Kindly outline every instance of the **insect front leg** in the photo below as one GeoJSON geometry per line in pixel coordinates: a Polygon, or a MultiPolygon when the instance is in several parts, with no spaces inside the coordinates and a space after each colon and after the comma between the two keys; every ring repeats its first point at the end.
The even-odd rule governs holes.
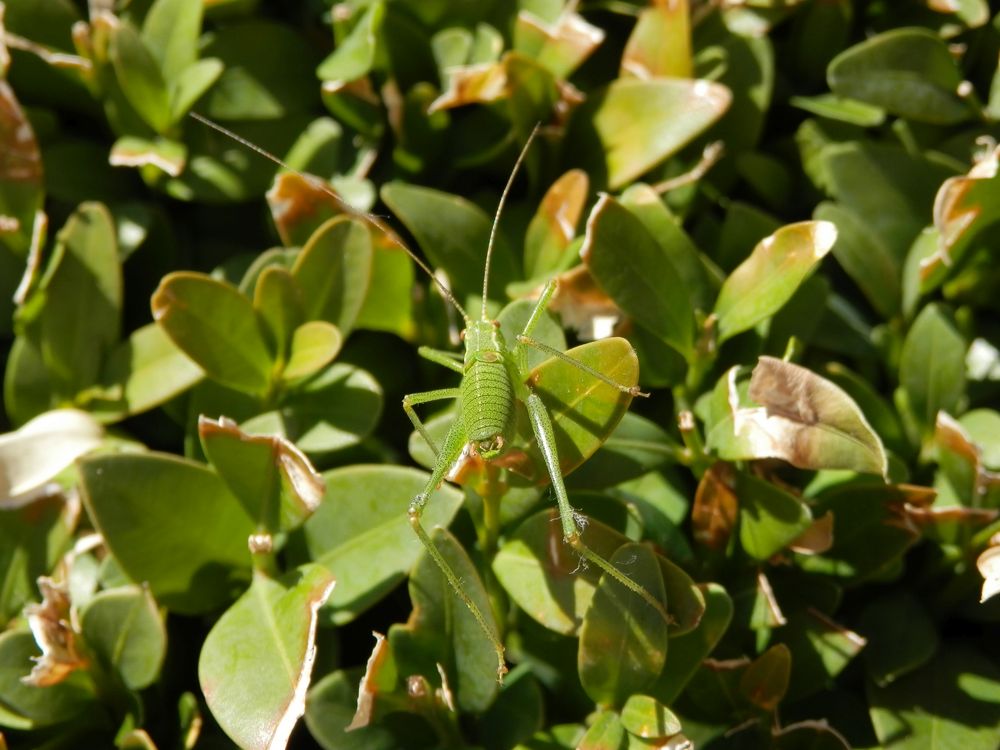
{"type": "Polygon", "coordinates": [[[413,425],[434,452],[436,457],[440,457],[440,451],[427,430],[425,425],[416,413],[412,406],[439,400],[460,398],[460,388],[449,388],[404,395],[402,403],[403,408],[413,425]]]}
{"type": "Polygon", "coordinates": [[[494,647],[498,661],[497,677],[499,682],[507,671],[504,656],[504,648],[498,635],[489,624],[480,609],[464,589],[457,575],[430,538],[422,524],[421,519],[429,497],[444,479],[450,468],[459,457],[467,442],[467,438],[461,418],[456,418],[448,432],[434,468],[428,481],[421,492],[412,499],[408,511],[409,523],[425,548],[459,598],[469,610],[494,647]]]}
{"type": "Polygon", "coordinates": [[[529,388],[529,394],[526,401],[527,409],[535,437],[549,473],[553,490],[557,500],[564,540],[568,544],[588,561],[593,563],[608,575],[631,591],[638,595],[659,613],[667,626],[671,625],[671,618],[662,603],[645,589],[588,547],[581,538],[581,529],[576,517],[576,513],[570,505],[560,469],[553,426],[547,410],[540,396],[529,388]]]}

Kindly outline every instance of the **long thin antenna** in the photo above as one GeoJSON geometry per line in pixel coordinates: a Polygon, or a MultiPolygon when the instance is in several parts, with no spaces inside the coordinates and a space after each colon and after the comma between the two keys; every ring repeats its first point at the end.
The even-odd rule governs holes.
{"type": "Polygon", "coordinates": [[[358,210],[343,199],[324,180],[305,173],[292,167],[278,157],[223,126],[193,111],[188,114],[195,120],[224,135],[284,169],[317,187],[336,202],[342,210],[367,222],[383,233],[391,243],[404,251],[430,278],[438,287],[442,294],[458,311],[467,323],[471,319],[451,292],[433,272],[428,265],[411,250],[388,224],[376,215],[358,210]]]}
{"type": "Polygon", "coordinates": [[[521,165],[530,147],[540,128],[540,122],[534,127],[521,151],[508,179],[498,204],[494,221],[491,230],[487,250],[483,284],[481,320],[487,320],[487,295],[492,252],[494,247],[497,230],[501,213],[507,197],[521,165]]]}

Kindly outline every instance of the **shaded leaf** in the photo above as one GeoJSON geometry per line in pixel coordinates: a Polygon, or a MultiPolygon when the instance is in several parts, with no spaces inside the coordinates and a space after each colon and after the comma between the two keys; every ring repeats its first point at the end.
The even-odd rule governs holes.
{"type": "Polygon", "coordinates": [[[128,689],[139,690],[152,684],[158,676],[166,651],[166,630],[155,601],[147,590],[137,586],[131,586],[103,591],[95,595],[81,612],[82,633],[88,648],[92,650],[105,666],[116,672],[128,689]]]}
{"type": "Polygon", "coordinates": [[[731,466],[723,462],[716,462],[703,474],[698,486],[691,512],[692,533],[695,540],[713,550],[723,549],[727,544],[738,517],[739,502],[734,489],[735,475],[731,466]]]}
{"type": "Polygon", "coordinates": [[[589,181],[586,173],[581,170],[569,170],[553,183],[546,192],[528,227],[524,247],[524,265],[526,277],[530,279],[563,269],[568,263],[568,253],[588,195],[589,181]]]}
{"type": "Polygon", "coordinates": [[[799,499],[775,485],[745,473],[738,473],[736,481],[736,490],[740,503],[740,542],[747,554],[758,560],[766,560],[786,547],[800,536],[811,525],[812,517],[807,506],[799,499]]]}
{"type": "MultiPolygon", "coordinates": [[[[601,578],[580,627],[578,661],[581,682],[588,695],[599,705],[621,706],[631,695],[643,691],[651,685],[662,669],[667,655],[668,633],[660,615],[646,602],[605,573],[601,578]]],[[[618,548],[608,561],[666,606],[667,602],[655,554],[642,544],[630,543],[618,548]]]]}
{"type": "Polygon", "coordinates": [[[110,56],[118,82],[129,103],[151,129],[159,133],[164,133],[171,123],[171,114],[168,90],[158,63],[140,34],[128,23],[115,24],[112,30],[110,56]]]}
{"type": "Polygon", "coordinates": [[[246,540],[256,529],[237,499],[229,493],[221,479],[203,465],[168,454],[111,454],[88,458],[80,463],[82,497],[90,518],[125,573],[135,582],[147,582],[158,601],[173,611],[190,614],[207,612],[230,600],[240,579],[248,576],[250,561],[246,540]]]}
{"type": "Polygon", "coordinates": [[[322,320],[311,320],[296,328],[291,339],[288,361],[281,375],[288,382],[314,375],[329,364],[340,351],[343,339],[340,330],[334,325],[322,320]]]}
{"type": "Polygon", "coordinates": [[[965,375],[964,360],[967,347],[966,342],[951,321],[947,308],[932,302],[924,307],[913,323],[903,343],[899,364],[899,381],[906,394],[908,406],[925,431],[929,432],[935,422],[938,411],[957,413],[965,390],[965,375]]]}
{"type": "Polygon", "coordinates": [[[739,686],[740,693],[755,706],[766,711],[774,711],[784,697],[788,687],[792,655],[790,650],[783,643],[770,648],[750,664],[741,676],[739,686]]]}

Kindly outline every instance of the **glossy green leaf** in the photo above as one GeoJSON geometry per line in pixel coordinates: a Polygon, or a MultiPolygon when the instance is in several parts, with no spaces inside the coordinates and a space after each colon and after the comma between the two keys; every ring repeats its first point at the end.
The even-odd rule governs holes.
{"type": "Polygon", "coordinates": [[[129,103],[152,130],[163,134],[172,122],[168,89],[157,60],[138,32],[127,23],[122,23],[113,29],[110,55],[118,82],[129,103]]]}
{"type": "Polygon", "coordinates": [[[868,686],[871,719],[881,745],[890,750],[914,750],[928,747],[982,749],[992,748],[1000,742],[1000,672],[993,661],[975,649],[963,644],[954,644],[940,650],[934,659],[918,670],[885,687],[868,686]]]}
{"type": "MultiPolygon", "coordinates": [[[[399,584],[417,561],[423,549],[409,524],[407,509],[414,496],[422,490],[429,476],[424,472],[402,467],[354,465],[325,473],[326,499],[301,528],[308,556],[337,573],[339,582],[325,609],[334,624],[344,624],[352,620],[399,584]]],[[[429,499],[423,521],[427,528],[448,525],[463,502],[462,493],[445,484],[429,499]]]]}
{"type": "Polygon", "coordinates": [[[992,470],[1000,469],[1000,413],[991,409],[975,409],[962,415],[959,421],[963,429],[980,450],[982,463],[988,468],[992,470]]]}
{"type": "Polygon", "coordinates": [[[378,422],[382,409],[382,391],[378,383],[368,372],[344,363],[334,363],[315,377],[311,378],[284,398],[280,409],[259,414],[242,422],[243,429],[250,432],[281,435],[292,441],[302,450],[310,454],[325,453],[340,450],[355,445],[369,434],[378,422]]]}
{"type": "Polygon", "coordinates": [[[216,623],[205,639],[198,665],[199,682],[213,716],[230,737],[244,750],[266,750],[285,747],[297,721],[305,711],[306,696],[316,653],[315,640],[319,609],[329,596],[334,586],[334,577],[321,565],[309,565],[298,569],[283,583],[257,573],[250,588],[216,623]]]}
{"type": "Polygon", "coordinates": [[[821,203],[814,212],[816,219],[832,223],[837,229],[837,239],[832,248],[832,254],[865,295],[872,307],[886,319],[890,318],[899,311],[901,297],[899,261],[875,234],[870,233],[857,216],[850,211],[834,203],[821,203]]]}
{"type": "Polygon", "coordinates": [[[793,655],[789,689],[789,694],[801,698],[820,692],[825,687],[833,687],[837,678],[860,652],[870,653],[870,647],[863,636],[828,617],[813,606],[791,614],[785,625],[776,632],[776,640],[786,645],[793,655]]]}
{"type": "Polygon", "coordinates": [[[775,485],[742,472],[738,477],[736,490],[740,504],[740,542],[747,554],[758,560],[766,560],[783,549],[803,533],[813,520],[808,507],[799,499],[775,485]]]}
{"type": "Polygon", "coordinates": [[[311,320],[296,328],[292,336],[288,361],[281,376],[288,382],[313,375],[328,365],[340,351],[343,339],[339,329],[333,324],[320,320],[311,320]]]}
{"type": "Polygon", "coordinates": [[[794,106],[816,115],[864,127],[875,127],[880,125],[884,122],[886,114],[882,108],[859,101],[855,99],[843,98],[833,94],[822,94],[814,96],[795,96],[790,98],[789,103],[794,106]]]}
{"type": "Polygon", "coordinates": [[[201,367],[208,376],[227,386],[252,394],[264,393],[270,382],[273,356],[262,332],[262,327],[250,300],[228,285],[201,274],[189,272],[174,272],[163,278],[151,301],[154,318],[179,348],[201,367]]]}
{"type": "Polygon", "coordinates": [[[585,60],[604,39],[604,30],[589,23],[570,6],[561,10],[552,22],[547,22],[530,12],[524,11],[517,15],[514,33],[514,46],[516,50],[532,57],[558,78],[565,79],[585,60]]]}
{"type": "Polygon", "coordinates": [[[694,323],[689,296],[673,292],[682,288],[682,278],[673,260],[650,234],[644,224],[624,206],[609,196],[604,194],[595,206],[588,219],[586,237],[581,254],[595,280],[623,310],[685,356],[690,356],[694,330],[694,323]]]}
{"type": "Polygon", "coordinates": [[[293,267],[292,274],[301,292],[306,320],[323,320],[333,324],[346,334],[353,326],[367,294],[372,273],[372,237],[370,229],[358,219],[346,217],[335,217],[322,225],[313,233],[293,267]]]}
{"type": "Polygon", "coordinates": [[[250,556],[247,550],[247,539],[255,530],[253,522],[218,476],[202,465],[167,454],[111,454],[86,459],[80,463],[82,497],[90,518],[103,537],[116,560],[132,581],[147,582],[159,602],[173,611],[190,614],[207,612],[230,600],[240,580],[249,574],[250,556]]]}
{"type": "MultiPolygon", "coordinates": [[[[440,268],[447,272],[453,292],[462,300],[467,295],[481,296],[485,258],[492,221],[486,212],[462,197],[399,182],[385,184],[381,191],[381,197],[414,236],[434,268],[440,268]]],[[[500,235],[497,240],[490,271],[490,299],[501,299],[502,291],[517,275],[513,255],[500,235]]]]}
{"type": "Polygon", "coordinates": [[[681,149],[719,119],[729,106],[731,94],[725,86],[709,81],[659,78],[650,80],[619,79],[610,84],[607,89],[588,96],[587,102],[574,112],[567,135],[567,143],[598,184],[607,184],[612,190],[621,188],[681,149]],[[603,161],[594,161],[603,154],[603,161]]]}
{"type": "Polygon", "coordinates": [[[827,76],[830,87],[835,94],[878,106],[897,116],[934,124],[952,124],[972,118],[974,108],[957,92],[963,78],[946,44],[938,35],[926,30],[914,28],[898,28],[875,36],[842,52],[829,65],[827,76]]]}
{"type": "Polygon", "coordinates": [[[634,694],[628,698],[622,709],[621,716],[621,721],[626,730],[632,734],[645,739],[656,739],[669,737],[678,734],[682,729],[680,720],[664,705],[654,698],[639,694],[634,694]]]}
{"type": "Polygon", "coordinates": [[[529,668],[517,667],[505,676],[503,685],[494,703],[479,720],[479,734],[488,750],[515,747],[526,741],[544,726],[544,695],[538,681],[529,668]]]}
{"type": "Polygon", "coordinates": [[[257,532],[274,534],[296,528],[318,508],[325,491],[322,479],[305,456],[296,446],[280,436],[246,434],[232,421],[224,417],[214,421],[201,416],[197,424],[204,452],[227,487],[243,506],[248,516],[256,521],[257,532]]]}
{"type": "Polygon", "coordinates": [[[57,493],[35,499],[27,504],[8,507],[0,504],[0,588],[0,626],[4,627],[19,614],[24,604],[37,596],[37,579],[51,571],[70,544],[76,521],[74,508],[61,494],[57,493]]]}
{"type": "Polygon", "coordinates": [[[395,246],[379,243],[374,246],[369,288],[355,321],[356,328],[387,331],[408,339],[412,337],[414,325],[412,289],[415,277],[414,264],[404,251],[395,246]]]}
{"type": "Polygon", "coordinates": [[[723,341],[754,326],[777,312],[788,300],[803,281],[833,246],[837,238],[836,226],[829,222],[803,222],[783,227],[759,243],[749,257],[729,275],[722,287],[715,305],[719,341],[723,341]]]}
{"type": "Polygon", "coordinates": [[[656,684],[649,692],[665,705],[671,705],[684,690],[686,685],[703,660],[709,656],[730,625],[733,613],[733,601],[722,585],[711,583],[699,585],[705,604],[704,615],[694,629],[678,636],[671,642],[669,656],[656,684]]]}
{"type": "MultiPolygon", "coordinates": [[[[403,674],[421,674],[438,684],[438,665],[443,665],[458,708],[463,711],[482,712],[495,700],[499,685],[497,681],[497,658],[489,640],[470,610],[458,598],[442,572],[430,556],[423,553],[410,577],[409,588],[413,611],[405,626],[393,626],[389,633],[390,644],[403,674]]],[[[485,618],[487,626],[495,633],[499,632],[485,587],[465,549],[446,529],[439,527],[430,532],[430,539],[462,583],[464,591],[476,605],[485,618]]]]}
{"type": "Polygon", "coordinates": [[[965,373],[964,362],[967,344],[952,322],[947,309],[938,304],[928,304],[919,314],[906,336],[900,357],[899,372],[900,383],[906,394],[909,406],[926,432],[931,429],[940,410],[955,414],[965,393],[965,373]]]}
{"type": "Polygon", "coordinates": [[[56,685],[45,687],[36,687],[23,683],[21,679],[30,673],[34,665],[32,659],[40,656],[40,652],[30,632],[12,629],[0,634],[0,726],[17,730],[28,730],[50,726],[83,717],[86,712],[94,710],[97,704],[92,685],[83,672],[73,673],[64,681],[56,685]]]}
{"type": "Polygon", "coordinates": [[[92,598],[81,613],[81,629],[86,643],[104,666],[118,674],[125,686],[133,690],[145,688],[154,682],[159,674],[166,651],[166,629],[155,601],[147,590],[138,585],[102,591],[92,598]]]}
{"type": "MultiPolygon", "coordinates": [[[[578,662],[581,683],[589,696],[599,705],[621,706],[632,695],[649,687],[660,673],[667,656],[668,633],[660,615],[646,602],[605,573],[599,581],[580,628],[578,662]]],[[[631,542],[616,550],[609,562],[627,575],[660,602],[667,604],[656,556],[648,547],[631,542]]]]}
{"type": "MultiPolygon", "coordinates": [[[[561,528],[555,511],[544,510],[533,515],[523,522],[512,537],[502,546],[493,563],[493,569],[504,588],[525,612],[547,628],[563,634],[575,634],[593,598],[600,572],[595,565],[580,569],[578,556],[561,539],[561,528]]],[[[660,571],[664,585],[668,611],[676,622],[668,629],[671,634],[687,633],[700,621],[705,609],[704,597],[687,574],[665,558],[659,557],[660,571]]],[[[582,533],[583,541],[596,553],[608,560],[620,546],[629,541],[624,535],[597,521],[591,519],[582,533]]]]}
{"type": "Polygon", "coordinates": [[[868,639],[868,646],[863,653],[868,672],[878,685],[884,686],[922,666],[934,656],[939,644],[939,637],[934,623],[926,608],[910,593],[900,590],[880,598],[867,606],[861,616],[859,631],[868,639]]]}
{"type": "Polygon", "coordinates": [[[159,325],[151,323],[136,330],[110,352],[105,363],[101,379],[109,393],[120,392],[120,398],[107,403],[96,402],[91,407],[99,419],[110,421],[126,414],[134,415],[160,405],[196,384],[204,377],[203,371],[175,345],[159,325]]]}

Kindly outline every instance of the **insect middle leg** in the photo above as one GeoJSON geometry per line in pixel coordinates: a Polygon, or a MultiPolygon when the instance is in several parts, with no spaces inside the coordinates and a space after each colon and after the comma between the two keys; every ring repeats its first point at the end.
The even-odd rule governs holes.
{"type": "Polygon", "coordinates": [[[422,421],[416,413],[413,406],[434,401],[459,398],[461,391],[457,388],[446,388],[404,395],[402,403],[403,408],[414,427],[424,439],[435,454],[440,458],[439,450],[422,421]]]}
{"type": "Polygon", "coordinates": [[[429,497],[444,479],[450,468],[459,457],[468,441],[461,418],[456,418],[448,432],[431,475],[422,491],[414,497],[409,506],[408,513],[409,523],[420,540],[427,552],[437,565],[458,597],[470,611],[482,630],[490,640],[496,652],[498,661],[497,677],[500,681],[507,670],[504,657],[504,648],[496,631],[490,626],[482,612],[463,587],[457,575],[430,538],[422,524],[421,519],[429,497]]]}

